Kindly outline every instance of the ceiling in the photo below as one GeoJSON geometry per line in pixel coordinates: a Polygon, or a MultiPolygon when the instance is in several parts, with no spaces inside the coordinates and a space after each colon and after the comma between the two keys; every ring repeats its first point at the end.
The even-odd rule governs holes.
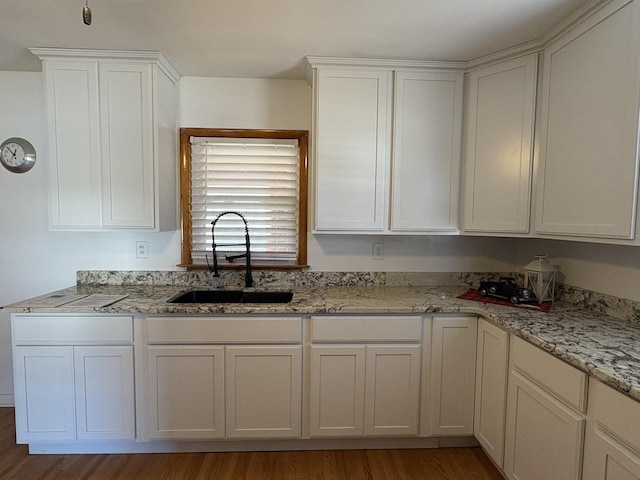
{"type": "Polygon", "coordinates": [[[83,25],[82,16],[83,0],[3,0],[0,15],[0,70],[39,71],[41,63],[26,47],[51,47],[161,51],[183,76],[203,76],[265,78],[304,78],[304,60],[305,55],[324,56],[468,61],[522,43],[537,39],[587,0],[246,0],[88,0],[94,19],[91,26],[83,25]]]}

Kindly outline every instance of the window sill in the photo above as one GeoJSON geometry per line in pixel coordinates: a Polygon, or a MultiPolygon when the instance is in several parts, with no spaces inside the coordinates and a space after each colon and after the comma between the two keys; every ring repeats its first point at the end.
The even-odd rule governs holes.
{"type": "MultiPolygon", "coordinates": [[[[301,270],[310,268],[310,265],[286,264],[251,264],[251,270],[301,270]]],[[[209,266],[205,264],[179,264],[176,266],[185,268],[188,270],[208,270],[209,266]]],[[[218,266],[219,270],[245,270],[245,264],[224,264],[218,266]]]]}

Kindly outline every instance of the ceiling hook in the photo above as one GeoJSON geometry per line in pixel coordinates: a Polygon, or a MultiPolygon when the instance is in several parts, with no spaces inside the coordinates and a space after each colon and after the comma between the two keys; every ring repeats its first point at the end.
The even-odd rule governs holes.
{"type": "Polygon", "coordinates": [[[91,25],[92,19],[92,13],[90,8],[88,5],[88,0],[86,0],[85,6],[83,8],[83,14],[82,12],[84,24],[89,25],[91,25]]]}

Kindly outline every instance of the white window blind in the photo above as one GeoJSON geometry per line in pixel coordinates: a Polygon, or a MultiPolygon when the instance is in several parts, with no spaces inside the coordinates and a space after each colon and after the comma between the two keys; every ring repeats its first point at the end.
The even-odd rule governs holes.
{"type": "MultiPolygon", "coordinates": [[[[211,222],[222,212],[233,211],[243,214],[248,224],[251,244],[252,262],[297,263],[299,176],[299,151],[297,139],[252,139],[191,137],[191,203],[192,225],[192,260],[194,264],[203,264],[211,260],[212,244],[211,222]]],[[[224,264],[224,254],[244,253],[245,231],[243,221],[237,215],[225,215],[216,223],[215,238],[219,262],[224,264]],[[225,244],[241,244],[234,246],[221,246],[225,244]]]]}

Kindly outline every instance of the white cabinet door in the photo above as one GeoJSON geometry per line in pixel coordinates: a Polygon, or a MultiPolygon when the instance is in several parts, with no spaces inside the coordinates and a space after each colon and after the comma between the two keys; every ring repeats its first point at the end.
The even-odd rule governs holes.
{"type": "Polygon", "coordinates": [[[57,440],[116,439],[133,439],[135,435],[133,371],[133,346],[82,347],[62,346],[14,346],[16,394],[16,417],[18,441],[26,443],[57,440]]]}
{"type": "Polygon", "coordinates": [[[433,231],[456,231],[458,227],[458,203],[463,95],[463,73],[420,71],[396,71],[395,82],[392,169],[391,230],[424,232],[433,231]]]}
{"type": "Polygon", "coordinates": [[[315,155],[316,231],[382,231],[386,226],[386,200],[388,188],[388,131],[390,71],[362,68],[321,68],[316,70],[316,77],[314,83],[315,119],[314,132],[315,155]]]}
{"type": "Polygon", "coordinates": [[[503,457],[508,365],[508,333],[483,319],[479,319],[478,323],[474,423],[474,435],[486,452],[499,467],[503,467],[503,457]]]}
{"type": "Polygon", "coordinates": [[[226,410],[226,433],[228,438],[299,438],[301,434],[302,380],[302,367],[301,346],[270,346],[266,347],[239,346],[226,348],[225,358],[226,410]]]}
{"type": "Polygon", "coordinates": [[[466,117],[466,159],[464,168],[463,207],[462,221],[464,232],[525,233],[529,232],[533,145],[538,54],[531,54],[469,72],[468,97],[466,117]]]}
{"type": "Polygon", "coordinates": [[[582,480],[640,480],[640,457],[637,452],[626,448],[623,443],[618,441],[605,430],[599,429],[587,433],[586,439],[585,456],[582,480]]]}
{"type": "Polygon", "coordinates": [[[365,345],[347,345],[343,346],[312,346],[310,362],[310,437],[335,436],[361,436],[364,432],[365,361],[365,345]]]}
{"type": "Polygon", "coordinates": [[[420,361],[421,345],[404,345],[400,346],[386,345],[366,346],[365,412],[365,424],[364,433],[368,436],[377,436],[384,435],[405,436],[418,435],[418,415],[420,384],[420,361]]]}
{"type": "Polygon", "coordinates": [[[102,204],[103,226],[110,228],[127,227],[154,228],[154,171],[152,89],[152,66],[148,64],[131,64],[103,63],[99,65],[101,150],[102,166],[102,204]]]}
{"type": "Polygon", "coordinates": [[[96,62],[44,62],[49,131],[50,223],[52,227],[78,227],[99,228],[101,224],[100,197],[100,153],[98,99],[98,71],[96,62]]]}
{"type": "Polygon", "coordinates": [[[52,229],[77,230],[107,230],[130,229],[163,231],[177,229],[177,174],[175,120],[175,84],[178,75],[159,52],[97,52],[74,49],[32,48],[32,52],[42,59],[46,88],[50,153],[50,222],[52,229]]]}
{"type": "Polygon", "coordinates": [[[91,346],[89,347],[74,347],[75,396],[76,400],[77,439],[134,439],[135,433],[133,363],[133,346],[91,346]]]}
{"type": "Polygon", "coordinates": [[[40,441],[75,440],[75,420],[73,347],[67,346],[14,346],[14,369],[16,424],[17,443],[28,443],[40,441]]]}
{"type": "Polygon", "coordinates": [[[640,415],[640,403],[614,389],[595,380],[591,380],[589,387],[587,429],[585,437],[585,443],[582,480],[640,480],[640,430],[638,426],[638,419],[640,415]]]}
{"type": "Polygon", "coordinates": [[[311,347],[310,372],[310,433],[311,437],[334,436],[408,436],[417,435],[420,386],[420,363],[421,345],[315,345],[311,347]]]}
{"type": "Polygon", "coordinates": [[[224,399],[224,346],[148,347],[149,389],[148,393],[149,409],[149,437],[159,439],[194,439],[223,438],[225,434],[224,399]]]}
{"type": "Polygon", "coordinates": [[[505,442],[504,472],[510,480],[580,480],[583,442],[584,418],[547,393],[512,368],[509,379],[505,442]]]}
{"type": "Polygon", "coordinates": [[[540,163],[536,220],[536,233],[543,234],[628,239],[634,237],[637,197],[638,157],[638,114],[640,91],[640,2],[618,0],[610,3],[545,49],[541,124],[540,163]]]}
{"type": "Polygon", "coordinates": [[[429,435],[473,435],[473,429],[477,326],[477,317],[434,317],[432,327],[432,349],[430,382],[431,382],[429,435]]]}

